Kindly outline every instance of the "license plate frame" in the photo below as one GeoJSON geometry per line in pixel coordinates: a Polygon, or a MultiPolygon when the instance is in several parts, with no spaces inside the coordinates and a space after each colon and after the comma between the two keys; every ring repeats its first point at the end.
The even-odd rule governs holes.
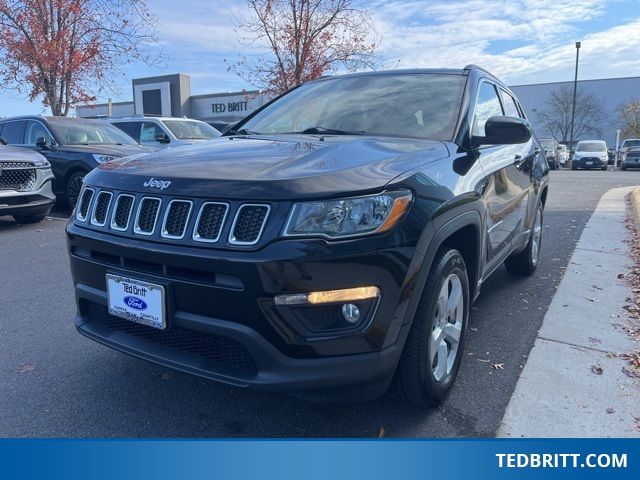
{"type": "Polygon", "coordinates": [[[106,277],[108,310],[110,314],[140,324],[164,331],[167,327],[166,290],[165,286],[139,279],[117,274],[107,273],[106,277]]]}

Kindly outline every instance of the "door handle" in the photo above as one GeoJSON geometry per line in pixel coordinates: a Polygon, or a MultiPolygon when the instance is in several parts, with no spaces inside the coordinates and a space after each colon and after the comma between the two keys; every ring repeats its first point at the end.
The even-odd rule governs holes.
{"type": "Polygon", "coordinates": [[[521,166],[523,162],[523,158],[521,154],[515,154],[513,163],[516,167],[517,168],[521,168],[521,166]]]}

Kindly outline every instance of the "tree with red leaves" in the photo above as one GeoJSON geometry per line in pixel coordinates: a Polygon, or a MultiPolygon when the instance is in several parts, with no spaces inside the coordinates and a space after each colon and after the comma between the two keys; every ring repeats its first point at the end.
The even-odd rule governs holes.
{"type": "Polygon", "coordinates": [[[122,65],[134,61],[142,61],[148,64],[158,63],[162,54],[150,55],[146,47],[155,41],[156,18],[148,11],[146,0],[0,0],[0,75],[5,87],[15,88],[19,91],[28,91],[30,100],[42,98],[44,104],[50,108],[53,115],[67,115],[71,107],[79,103],[95,101],[96,93],[112,84],[112,76],[122,65]]]}
{"type": "Polygon", "coordinates": [[[230,66],[231,70],[253,85],[275,93],[280,93],[301,83],[314,79],[342,68],[347,71],[374,69],[378,62],[376,54],[377,37],[371,17],[368,13],[353,6],[352,0],[247,0],[252,17],[246,19],[240,18],[235,24],[241,43],[266,49],[270,52],[256,58],[244,56],[230,66]]]}

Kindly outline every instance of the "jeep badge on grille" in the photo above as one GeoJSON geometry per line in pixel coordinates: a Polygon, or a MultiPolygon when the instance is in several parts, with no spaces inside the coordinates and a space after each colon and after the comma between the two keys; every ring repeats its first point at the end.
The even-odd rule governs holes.
{"type": "Polygon", "coordinates": [[[171,185],[171,181],[161,180],[156,180],[156,179],[152,177],[147,181],[143,183],[143,187],[157,188],[161,190],[163,190],[167,188],[171,185]]]}

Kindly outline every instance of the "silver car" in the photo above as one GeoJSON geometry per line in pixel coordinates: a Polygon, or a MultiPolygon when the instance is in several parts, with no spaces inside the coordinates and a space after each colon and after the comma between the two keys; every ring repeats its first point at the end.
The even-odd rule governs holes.
{"type": "Polygon", "coordinates": [[[219,137],[220,132],[208,124],[198,120],[184,118],[166,117],[133,116],[129,117],[105,119],[145,146],[158,149],[193,144],[219,137]]]}
{"type": "Polygon", "coordinates": [[[28,149],[6,146],[4,142],[0,142],[0,216],[11,215],[19,223],[24,224],[35,223],[43,220],[50,211],[56,199],[52,186],[54,177],[49,162],[41,155],[28,149]]]}

